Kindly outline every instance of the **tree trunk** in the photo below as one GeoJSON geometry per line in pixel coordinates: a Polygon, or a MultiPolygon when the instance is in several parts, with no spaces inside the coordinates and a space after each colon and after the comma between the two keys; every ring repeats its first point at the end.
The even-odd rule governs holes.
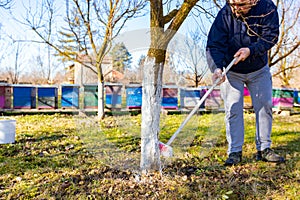
{"type": "Polygon", "coordinates": [[[159,133],[160,116],[162,87],[163,67],[165,62],[167,46],[191,10],[198,0],[185,0],[179,10],[175,9],[165,16],[163,15],[164,5],[162,0],[150,0],[150,13],[151,43],[144,66],[143,92],[142,105],[142,116],[141,139],[141,161],[140,166],[143,173],[146,173],[154,171],[160,171],[161,169],[158,135],[159,133]],[[170,23],[168,28],[165,31],[165,24],[170,23]]]}
{"type": "Polygon", "coordinates": [[[163,63],[156,63],[154,57],[147,57],[144,67],[143,92],[142,105],[142,116],[141,139],[141,162],[140,164],[142,172],[146,173],[154,171],[161,171],[160,154],[158,144],[159,125],[160,121],[161,98],[162,88],[162,79],[163,63]]]}
{"type": "Polygon", "coordinates": [[[104,108],[104,82],[99,80],[98,81],[98,119],[103,119],[105,115],[104,108]]]}
{"type": "Polygon", "coordinates": [[[102,69],[101,65],[103,61],[103,54],[98,53],[98,55],[96,61],[96,65],[98,80],[98,110],[97,114],[98,120],[104,119],[105,115],[104,108],[105,103],[104,94],[104,86],[105,88],[104,82],[104,78],[102,69]]]}

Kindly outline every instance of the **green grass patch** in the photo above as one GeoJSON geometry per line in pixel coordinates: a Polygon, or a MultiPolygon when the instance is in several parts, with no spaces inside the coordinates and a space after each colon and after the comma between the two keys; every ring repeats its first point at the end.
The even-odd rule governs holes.
{"type": "MultiPolygon", "coordinates": [[[[162,174],[153,174],[147,177],[141,176],[139,172],[141,115],[132,116],[128,115],[116,116],[110,116],[99,122],[94,118],[59,114],[51,115],[27,115],[14,117],[17,121],[15,144],[0,144],[0,199],[279,199],[299,199],[300,193],[300,125],[300,119],[299,115],[284,116],[274,115],[273,133],[272,138],[273,143],[272,147],[288,160],[282,164],[275,164],[255,161],[255,119],[253,114],[249,113],[245,114],[245,143],[243,149],[243,165],[231,167],[224,167],[223,163],[227,156],[226,151],[227,147],[223,113],[195,115],[178,136],[172,144],[175,156],[170,159],[162,158],[162,174]]],[[[161,128],[160,138],[161,142],[167,142],[187,115],[162,115],[160,124],[161,128]]]]}

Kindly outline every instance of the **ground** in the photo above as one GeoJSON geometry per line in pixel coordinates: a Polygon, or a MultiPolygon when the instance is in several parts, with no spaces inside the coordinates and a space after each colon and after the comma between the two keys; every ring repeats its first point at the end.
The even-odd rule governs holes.
{"type": "MultiPolygon", "coordinates": [[[[110,116],[99,122],[91,117],[81,117],[74,115],[25,115],[13,116],[17,121],[16,140],[14,144],[0,144],[0,199],[297,199],[300,195],[300,138],[299,115],[284,116],[274,115],[273,138],[273,148],[288,160],[282,164],[258,162],[254,159],[255,152],[254,139],[255,126],[254,115],[250,113],[245,114],[246,129],[245,144],[243,148],[243,164],[236,166],[224,168],[223,164],[226,157],[226,144],[223,113],[213,113],[194,116],[172,144],[174,151],[174,158],[162,159],[162,171],[144,176],[139,172],[140,124],[141,116],[110,116]]],[[[161,120],[161,141],[166,142],[187,115],[162,115],[161,120]]]]}

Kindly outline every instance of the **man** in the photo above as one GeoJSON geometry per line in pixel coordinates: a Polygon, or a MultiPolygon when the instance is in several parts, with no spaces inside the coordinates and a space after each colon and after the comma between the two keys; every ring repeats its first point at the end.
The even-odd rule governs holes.
{"type": "Polygon", "coordinates": [[[256,159],[271,162],[284,162],[284,158],[278,155],[270,148],[271,144],[272,112],[272,79],[268,63],[267,51],[276,44],[278,40],[279,30],[279,22],[277,8],[271,0],[228,0],[226,4],[219,12],[209,32],[206,50],[208,63],[213,74],[213,81],[221,77],[222,69],[227,66],[234,57],[237,57],[235,64],[227,74],[222,80],[221,91],[224,101],[226,116],[226,135],[228,143],[228,158],[225,162],[225,166],[236,165],[242,161],[242,148],[244,141],[243,95],[244,85],[249,89],[256,118],[256,142],[257,154],[256,159]]]}

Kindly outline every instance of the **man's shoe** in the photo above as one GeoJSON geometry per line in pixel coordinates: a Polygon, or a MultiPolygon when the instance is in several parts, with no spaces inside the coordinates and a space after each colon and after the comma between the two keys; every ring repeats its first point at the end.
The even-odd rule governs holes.
{"type": "Polygon", "coordinates": [[[239,152],[234,152],[230,153],[228,159],[226,160],[224,165],[226,166],[230,166],[235,165],[241,162],[242,160],[242,153],[241,151],[239,152]]]}
{"type": "Polygon", "coordinates": [[[280,163],[285,162],[285,159],[277,154],[271,149],[270,148],[266,148],[266,149],[262,151],[258,151],[256,156],[256,160],[258,161],[263,160],[261,161],[272,162],[280,163]]]}

